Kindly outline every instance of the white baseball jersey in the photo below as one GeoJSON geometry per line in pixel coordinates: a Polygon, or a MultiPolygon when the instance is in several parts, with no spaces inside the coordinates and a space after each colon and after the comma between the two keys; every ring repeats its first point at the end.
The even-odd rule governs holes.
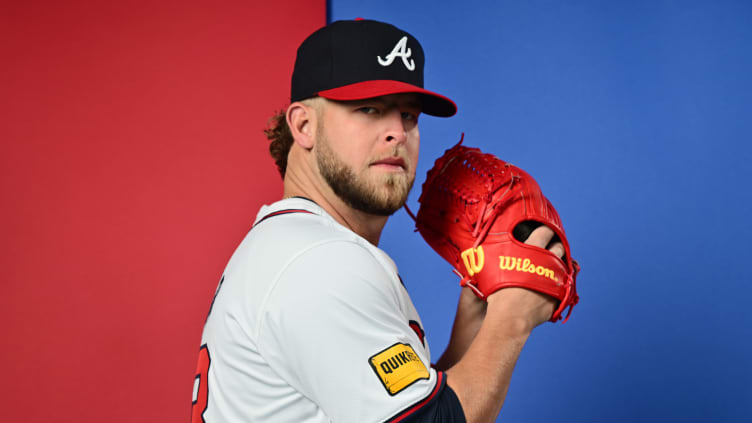
{"type": "Polygon", "coordinates": [[[395,264],[384,252],[336,221],[312,201],[301,198],[289,198],[261,208],[253,227],[230,259],[218,288],[204,329],[193,397],[193,422],[365,422],[398,421],[416,412],[439,392],[445,382],[444,374],[431,368],[430,354],[419,317],[398,274],[395,264]]]}

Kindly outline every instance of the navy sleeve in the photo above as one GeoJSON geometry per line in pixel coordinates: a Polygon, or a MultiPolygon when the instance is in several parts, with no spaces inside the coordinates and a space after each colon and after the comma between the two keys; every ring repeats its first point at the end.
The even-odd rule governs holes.
{"type": "Polygon", "coordinates": [[[419,405],[419,408],[411,407],[389,420],[389,422],[420,423],[465,423],[466,419],[460,401],[450,386],[446,384],[446,375],[439,371],[441,377],[437,392],[426,402],[419,405]]]}

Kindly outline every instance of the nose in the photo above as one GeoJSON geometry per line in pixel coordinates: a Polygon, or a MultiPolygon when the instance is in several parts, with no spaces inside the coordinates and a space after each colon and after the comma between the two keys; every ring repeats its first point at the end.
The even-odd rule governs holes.
{"type": "Polygon", "coordinates": [[[401,111],[393,109],[388,114],[385,124],[387,125],[385,135],[386,141],[390,143],[405,143],[407,140],[407,131],[404,120],[403,120],[401,111]]]}

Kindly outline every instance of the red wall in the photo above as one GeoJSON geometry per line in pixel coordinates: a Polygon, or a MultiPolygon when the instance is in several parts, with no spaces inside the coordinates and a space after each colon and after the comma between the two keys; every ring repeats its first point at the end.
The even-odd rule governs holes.
{"type": "Polygon", "coordinates": [[[284,3],[222,2],[220,6],[197,2],[16,2],[0,7],[0,99],[0,230],[2,237],[0,260],[2,331],[1,360],[7,364],[0,385],[0,421],[49,422],[188,422],[195,366],[203,321],[223,266],[248,229],[259,205],[279,198],[282,189],[261,131],[273,111],[286,105],[295,47],[306,34],[325,23],[325,1],[296,1],[284,3]]]}

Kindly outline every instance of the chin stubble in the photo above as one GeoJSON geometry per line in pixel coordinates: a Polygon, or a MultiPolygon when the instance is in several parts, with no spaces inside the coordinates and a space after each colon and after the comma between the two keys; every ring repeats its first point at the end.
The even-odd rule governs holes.
{"type": "Polygon", "coordinates": [[[368,181],[363,178],[358,178],[354,171],[337,157],[336,153],[332,149],[323,134],[318,134],[316,158],[320,173],[336,195],[349,206],[365,213],[381,216],[390,216],[404,205],[414,182],[414,177],[406,178],[395,175],[384,175],[380,185],[384,187],[385,195],[379,195],[377,187],[369,186],[368,181]]]}

